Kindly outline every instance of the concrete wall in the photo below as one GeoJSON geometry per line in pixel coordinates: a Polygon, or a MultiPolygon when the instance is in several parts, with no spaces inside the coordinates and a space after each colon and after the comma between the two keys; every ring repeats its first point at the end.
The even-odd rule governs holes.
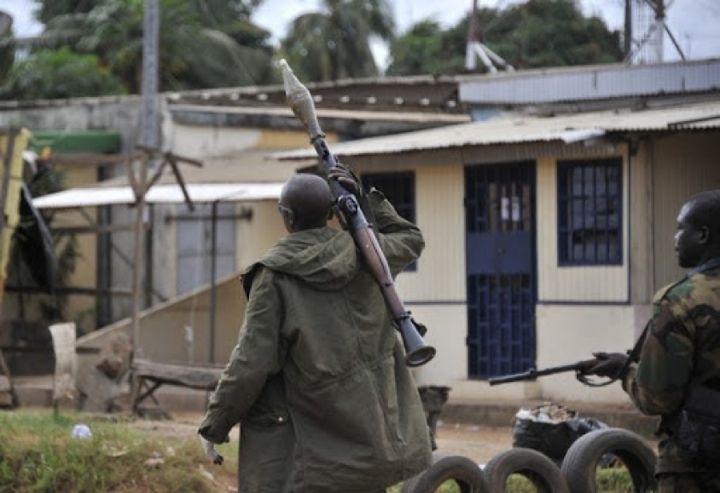
{"type": "Polygon", "coordinates": [[[252,212],[252,219],[241,221],[236,226],[237,239],[236,262],[238,270],[242,271],[259,258],[279,239],[287,234],[286,230],[281,217],[277,210],[277,204],[274,200],[238,204],[238,207],[249,207],[252,212]]]}
{"type": "Polygon", "coordinates": [[[628,164],[629,202],[629,227],[628,231],[630,248],[629,254],[630,270],[630,299],[633,304],[640,305],[649,305],[653,297],[654,290],[653,245],[653,219],[654,209],[652,198],[654,193],[652,181],[653,165],[648,152],[648,145],[641,143],[635,142],[626,146],[628,164]]]}
{"type": "MultiPolygon", "coordinates": [[[[221,127],[185,124],[174,122],[169,140],[171,147],[177,154],[204,159],[219,156],[232,156],[244,149],[258,149],[277,150],[307,147],[309,143],[307,134],[304,130],[266,129],[243,127],[221,127]]],[[[325,137],[330,142],[337,141],[337,135],[329,134],[325,137]]]]}
{"type": "MultiPolygon", "coordinates": [[[[97,236],[92,233],[75,235],[78,254],[75,265],[75,269],[67,281],[67,286],[95,288],[97,276],[97,236]]],[[[67,313],[68,319],[74,321],[80,333],[86,333],[95,329],[95,319],[96,301],[94,296],[84,295],[73,295],[68,298],[67,313]]],[[[59,169],[63,174],[65,188],[70,188],[97,182],[97,168],[88,166],[65,166],[59,169]]],[[[81,211],[67,211],[56,215],[51,227],[81,226],[86,227],[95,223],[97,219],[96,208],[92,208],[81,211]]],[[[67,241],[69,237],[64,237],[62,241],[67,241]]]]}
{"type": "Polygon", "coordinates": [[[676,229],[676,218],[682,204],[692,195],[702,191],[720,188],[720,131],[706,132],[662,137],[645,142],[650,159],[653,164],[652,172],[653,208],[653,227],[654,291],[676,280],[683,275],[683,271],[678,267],[674,253],[673,237],[676,229]]]}
{"type": "Polygon", "coordinates": [[[112,130],[121,133],[124,149],[129,150],[137,140],[139,125],[140,96],[109,96],[97,98],[77,98],[65,100],[32,101],[0,105],[0,126],[19,126],[35,130],[51,130],[55,131],[70,130],[112,130]]]}
{"type": "MultiPolygon", "coordinates": [[[[171,363],[176,362],[208,363],[210,359],[209,334],[209,286],[206,285],[169,302],[159,304],[141,313],[140,333],[141,337],[140,345],[144,357],[154,361],[171,363]]],[[[216,363],[223,364],[228,360],[231,351],[236,344],[246,304],[245,298],[238,275],[234,275],[217,282],[217,312],[213,358],[216,363]]],[[[109,342],[111,337],[116,333],[123,332],[131,337],[131,319],[123,319],[109,326],[80,338],[77,346],[100,348],[109,342]]],[[[92,360],[95,355],[83,356],[85,361],[92,360]]]]}
{"type": "MultiPolygon", "coordinates": [[[[632,347],[634,340],[634,327],[638,324],[644,325],[646,321],[642,312],[629,305],[545,305],[539,304],[536,308],[537,354],[537,367],[541,368],[566,364],[590,358],[593,351],[621,352],[632,347]]],[[[626,402],[627,398],[619,384],[597,389],[584,386],[575,380],[574,372],[546,377],[539,379],[540,391],[543,398],[561,402],[565,400],[603,402],[626,402]]]]}

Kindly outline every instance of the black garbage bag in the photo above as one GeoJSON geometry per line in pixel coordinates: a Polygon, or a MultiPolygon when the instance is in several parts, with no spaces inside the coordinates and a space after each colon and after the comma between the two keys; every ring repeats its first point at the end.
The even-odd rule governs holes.
{"type": "Polygon", "coordinates": [[[567,451],[575,440],[587,433],[596,429],[607,428],[606,424],[593,418],[578,417],[574,410],[569,410],[557,405],[544,405],[531,409],[521,409],[516,415],[513,427],[513,447],[521,447],[533,449],[539,451],[558,463],[562,461],[567,451]]]}

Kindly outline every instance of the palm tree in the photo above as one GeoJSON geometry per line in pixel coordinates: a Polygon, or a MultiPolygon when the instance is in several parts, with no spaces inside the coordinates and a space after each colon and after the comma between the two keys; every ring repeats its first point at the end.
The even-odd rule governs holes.
{"type": "Polygon", "coordinates": [[[332,80],[349,77],[353,78],[377,75],[378,71],[369,44],[371,37],[376,36],[386,41],[392,40],[394,33],[394,21],[390,5],[387,0],[324,0],[322,11],[301,15],[292,21],[288,35],[282,42],[282,49],[290,64],[302,79],[311,81],[332,80]]]}
{"type": "MultiPolygon", "coordinates": [[[[244,85],[268,83],[272,80],[271,56],[273,51],[268,42],[270,34],[250,22],[249,15],[259,1],[223,0],[161,0],[160,65],[160,86],[162,90],[244,85]]],[[[59,14],[48,20],[43,38],[53,47],[68,46],[79,52],[97,54],[101,63],[124,82],[130,93],[139,92],[141,76],[143,0],[98,0],[88,12],[59,14]]]]}

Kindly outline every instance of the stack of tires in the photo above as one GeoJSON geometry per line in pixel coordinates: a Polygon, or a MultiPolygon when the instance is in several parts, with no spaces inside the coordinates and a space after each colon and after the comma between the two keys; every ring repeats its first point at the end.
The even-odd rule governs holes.
{"type": "Polygon", "coordinates": [[[596,473],[598,465],[603,463],[609,455],[618,459],[628,469],[635,492],[650,492],[655,488],[654,471],[656,454],[641,436],[627,430],[616,428],[606,428],[587,433],[573,443],[567,452],[560,466],[538,451],[525,448],[514,448],[499,454],[489,461],[483,470],[474,462],[464,457],[445,454],[435,451],[433,459],[433,464],[428,470],[404,483],[401,493],[433,493],[446,481],[454,479],[462,493],[501,493],[505,491],[508,478],[512,475],[524,476],[540,493],[593,493],[597,492],[596,473]]]}

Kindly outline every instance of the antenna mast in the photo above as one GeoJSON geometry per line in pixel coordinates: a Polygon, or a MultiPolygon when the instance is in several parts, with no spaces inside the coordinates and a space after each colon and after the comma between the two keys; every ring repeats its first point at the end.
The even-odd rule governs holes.
{"type": "Polygon", "coordinates": [[[682,60],[686,59],[685,55],[667,24],[666,19],[667,11],[675,0],[630,0],[626,0],[625,11],[625,33],[626,37],[625,46],[626,50],[625,57],[625,63],[662,63],[664,56],[664,36],[666,33],[682,60]],[[644,34],[638,39],[633,39],[632,32],[644,34]],[[630,49],[628,50],[627,40],[630,40],[630,49]]]}
{"type": "Polygon", "coordinates": [[[466,47],[466,57],[465,66],[466,70],[471,72],[477,70],[477,59],[479,58],[487,70],[492,73],[497,72],[498,67],[511,71],[515,69],[505,61],[505,60],[490,49],[479,40],[481,39],[477,11],[477,0],[473,0],[472,12],[469,20],[468,35],[466,47]]]}

